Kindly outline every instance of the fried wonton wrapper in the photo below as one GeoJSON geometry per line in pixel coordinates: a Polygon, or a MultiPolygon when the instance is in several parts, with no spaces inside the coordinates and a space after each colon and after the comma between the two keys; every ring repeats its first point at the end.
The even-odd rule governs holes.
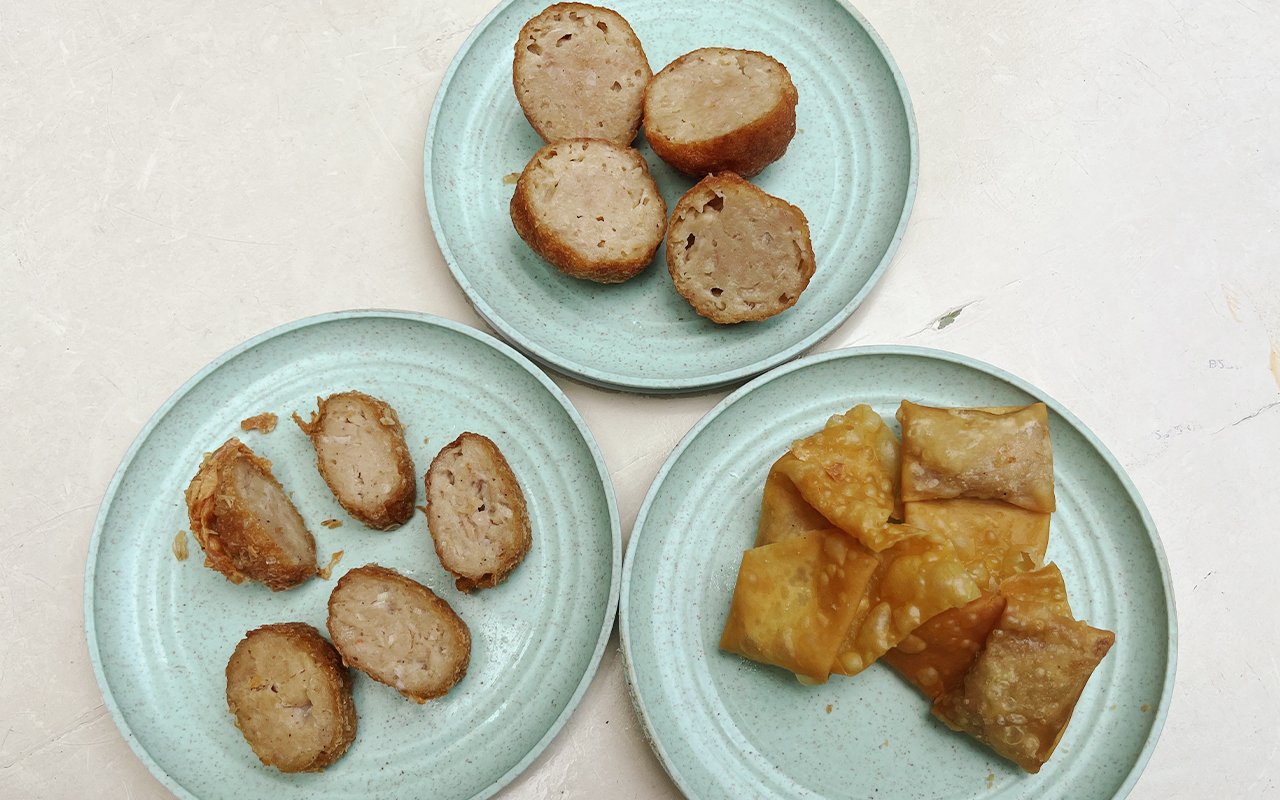
{"type": "Polygon", "coordinates": [[[896,484],[899,471],[899,444],[894,434],[870,406],[862,404],[841,415],[831,417],[822,431],[793,443],[791,451],[776,463],[774,469],[788,477],[805,500],[824,517],[874,551],[882,551],[894,543],[886,524],[895,511],[896,484]]]}
{"type": "Polygon", "coordinates": [[[838,529],[829,529],[805,534],[744,552],[728,617],[719,647],[756,661],[785,668],[807,682],[825,682],[878,562],[838,529]]]}
{"type": "Polygon", "coordinates": [[[1086,683],[1115,640],[1115,635],[1059,613],[1066,595],[1056,598],[1053,572],[1047,569],[1025,581],[1023,576],[1016,577],[1002,617],[960,685],[936,698],[932,712],[954,730],[967,732],[1030,773],[1038,772],[1057,746],[1086,683]],[[1047,588],[1051,589],[1047,599],[1039,595],[1047,588]]]}
{"type": "Polygon", "coordinates": [[[809,532],[835,527],[830,522],[805,501],[792,481],[778,469],[778,465],[788,456],[784,456],[771,467],[765,482],[756,542],[757,547],[794,538],[809,532]]]}
{"type": "Polygon", "coordinates": [[[871,578],[866,597],[859,603],[857,614],[841,647],[833,672],[853,676],[866,668],[931,618],[947,610],[964,605],[979,596],[978,587],[955,556],[954,548],[944,537],[895,524],[897,544],[876,555],[879,565],[871,578]]]}
{"type": "Polygon", "coordinates": [[[953,499],[947,500],[910,502],[905,504],[905,520],[907,524],[943,535],[955,546],[957,556],[984,591],[995,591],[1003,579],[1043,564],[1049,538],[1050,514],[1026,510],[997,500],[953,499]]]}
{"type": "Polygon", "coordinates": [[[883,656],[883,660],[931,699],[957,687],[971,667],[992,629],[997,625],[1006,606],[1006,597],[989,592],[963,606],[943,612],[929,620],[883,656]]]}
{"type": "Polygon", "coordinates": [[[934,408],[903,401],[897,414],[903,433],[901,488],[903,501],[963,498],[1003,500],[1035,512],[1052,512],[1055,508],[1051,444],[1046,405],[1037,402],[1019,410],[996,413],[980,409],[934,408]]]}

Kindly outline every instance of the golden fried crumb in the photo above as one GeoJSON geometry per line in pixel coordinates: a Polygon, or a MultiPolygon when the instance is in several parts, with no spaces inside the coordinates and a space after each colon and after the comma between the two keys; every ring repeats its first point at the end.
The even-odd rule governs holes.
{"type": "Polygon", "coordinates": [[[251,431],[255,430],[267,434],[271,433],[277,426],[278,418],[276,414],[269,412],[265,412],[245,419],[240,422],[240,426],[243,431],[251,431]]]}
{"type": "Polygon", "coordinates": [[[333,570],[340,561],[344,554],[344,550],[338,550],[331,555],[329,563],[324,567],[317,570],[319,577],[324,580],[329,580],[333,570]]]}
{"type": "Polygon", "coordinates": [[[342,526],[342,521],[334,518],[330,518],[321,522],[321,525],[326,528],[334,529],[342,526]]]}
{"type": "Polygon", "coordinates": [[[184,530],[180,530],[173,539],[172,546],[172,550],[178,561],[186,561],[189,553],[188,548],[187,532],[184,530]]]}

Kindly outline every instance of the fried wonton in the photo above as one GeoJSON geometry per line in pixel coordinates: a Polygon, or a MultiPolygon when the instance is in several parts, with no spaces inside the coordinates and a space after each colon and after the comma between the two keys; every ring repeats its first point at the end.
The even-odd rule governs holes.
{"type": "Polygon", "coordinates": [[[847,675],[854,675],[866,668],[931,618],[944,611],[964,605],[979,596],[978,587],[955,556],[954,548],[944,537],[896,524],[890,527],[901,529],[892,533],[899,541],[876,556],[878,565],[839,653],[831,671],[847,675]]]}
{"type": "Polygon", "coordinates": [[[832,529],[807,533],[744,552],[728,617],[720,643],[721,649],[789,670],[808,682],[820,683],[826,680],[878,562],[840,530],[832,529]]]}
{"type": "Polygon", "coordinates": [[[1074,616],[1068,601],[1067,592],[1062,575],[1056,564],[1050,563],[1038,569],[1018,574],[1005,579],[1000,586],[1000,593],[1006,597],[1030,602],[1034,601],[1045,605],[1056,614],[1070,618],[1074,616]]]}
{"type": "Polygon", "coordinates": [[[899,472],[899,444],[894,434],[871,407],[864,404],[856,406],[844,414],[831,417],[822,431],[794,442],[789,453],[777,462],[774,468],[789,478],[804,499],[824,517],[874,551],[884,550],[894,543],[885,524],[895,512],[896,485],[899,472]]]}
{"type": "Polygon", "coordinates": [[[1037,592],[1053,583],[1053,572],[1043,572],[1030,580],[1017,576],[999,622],[989,635],[985,646],[960,684],[936,698],[932,712],[954,730],[967,732],[1031,773],[1038,772],[1056,748],[1088,679],[1114,642],[1116,636],[1060,613],[1062,603],[1051,596],[1047,603],[1037,592]]]}
{"type": "Polygon", "coordinates": [[[987,593],[963,606],[945,611],[930,619],[883,656],[883,660],[931,699],[958,686],[970,668],[1005,609],[1006,600],[1001,594],[987,593]]]}
{"type": "Polygon", "coordinates": [[[980,409],[926,407],[903,400],[897,415],[902,428],[901,489],[903,501],[963,498],[1003,500],[1032,511],[1052,512],[1055,508],[1051,443],[1046,405],[1039,402],[1014,411],[995,413],[980,409]]]}
{"type": "Polygon", "coordinates": [[[955,545],[957,555],[984,591],[995,591],[1002,580],[1027,569],[1037,567],[1043,563],[1049,539],[1050,514],[1031,511],[996,500],[953,499],[932,501],[918,501],[905,504],[905,520],[907,524],[943,535],[955,545]]]}
{"type": "Polygon", "coordinates": [[[809,532],[833,527],[831,523],[804,500],[792,481],[778,469],[781,459],[771,467],[765,482],[756,542],[757,547],[794,538],[809,532]]]}

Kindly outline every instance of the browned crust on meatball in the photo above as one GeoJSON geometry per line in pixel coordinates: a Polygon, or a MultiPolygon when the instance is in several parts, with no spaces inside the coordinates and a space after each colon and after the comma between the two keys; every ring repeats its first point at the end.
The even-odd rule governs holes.
{"type": "Polygon", "coordinates": [[[348,571],[336,584],[327,603],[328,615],[327,628],[343,663],[361,671],[376,681],[395,688],[394,679],[347,648],[339,631],[335,631],[335,607],[343,601],[344,590],[355,582],[366,579],[381,579],[398,584],[417,596],[436,613],[438,618],[462,644],[464,656],[453,663],[449,672],[441,677],[433,691],[417,692],[406,689],[396,689],[404,696],[420,704],[444,695],[465,676],[469,666],[471,639],[469,628],[449,604],[424,585],[390,569],[377,564],[368,564],[348,571]]]}
{"type": "Polygon", "coordinates": [[[645,91],[645,135],[655,153],[674,168],[696,178],[718,172],[731,171],[747,178],[757,174],[784,154],[796,132],[796,111],[798,93],[785,66],[766,54],[755,51],[741,51],[773,61],[779,67],[784,80],[778,101],[770,111],[748,124],[714,138],[690,142],[675,142],[653,125],[649,101],[653,86],[675,67],[706,50],[723,50],[728,48],[705,48],[681,56],[656,74],[645,91]]]}
{"type": "Polygon", "coordinates": [[[391,530],[408,521],[414,514],[416,495],[416,476],[413,462],[408,448],[404,429],[394,409],[383,400],[359,391],[352,390],[317,399],[317,408],[305,423],[295,411],[291,418],[310,440],[317,453],[317,469],[339,503],[351,516],[372,528],[379,530],[391,530]],[[335,481],[330,464],[320,457],[318,437],[324,427],[323,422],[330,405],[338,399],[351,399],[367,407],[369,417],[391,436],[400,483],[392,495],[380,504],[370,507],[362,505],[358,498],[345,495],[335,481]]]}
{"type": "MultiPolygon", "coordinates": [[[[613,149],[643,169],[644,176],[649,182],[655,202],[660,206],[664,220],[666,215],[665,201],[648,171],[648,165],[638,151],[606,140],[586,138],[558,140],[544,146],[530,160],[519,177],[510,205],[510,216],[518,235],[541,257],[560,271],[575,278],[606,284],[621,283],[639,274],[651,263],[665,232],[665,226],[657,233],[648,249],[631,258],[603,255],[597,259],[585,259],[561,237],[553,227],[539,222],[532,208],[530,196],[537,178],[535,173],[541,159],[556,147],[574,143],[588,143],[613,149]]],[[[606,175],[602,180],[611,179],[606,175]]]]}
{"type": "MultiPolygon", "coordinates": [[[[532,77],[527,66],[527,55],[525,49],[535,39],[533,30],[546,19],[558,13],[566,13],[572,11],[584,11],[607,17],[610,24],[622,32],[638,55],[641,63],[641,73],[638,77],[646,86],[653,76],[647,57],[640,41],[625,18],[612,9],[581,3],[553,3],[523,25],[515,43],[512,76],[513,87],[517,101],[530,125],[545,142],[549,142],[575,131],[564,131],[557,135],[542,124],[528,106],[528,84],[532,77]]],[[[618,132],[613,135],[600,135],[625,146],[635,139],[642,122],[643,95],[642,91],[634,108],[621,125],[614,126],[618,132]]],[[[583,90],[582,86],[563,86],[560,90],[569,93],[583,90]]]]}
{"type": "Polygon", "coordinates": [[[784,200],[769,194],[735,174],[727,172],[706,177],[690,189],[676,204],[668,227],[666,257],[668,269],[676,289],[699,315],[719,324],[729,324],[758,321],[772,317],[792,307],[809,284],[817,268],[806,217],[800,209],[784,200]],[[677,243],[686,236],[682,224],[685,216],[693,211],[693,203],[708,191],[724,193],[743,192],[758,198],[760,202],[778,205],[789,209],[793,218],[792,223],[799,239],[799,252],[796,266],[798,277],[794,292],[786,292],[787,301],[759,304],[756,308],[737,313],[719,309],[700,293],[701,287],[685,279],[681,273],[682,250],[677,243]]]}
{"type": "Polygon", "coordinates": [[[455,577],[455,587],[464,592],[493,587],[504,581],[526,556],[532,545],[531,527],[526,500],[516,477],[497,445],[487,437],[473,432],[464,432],[437,454],[426,475],[425,482],[428,501],[427,516],[429,529],[440,564],[455,577]],[[485,450],[493,466],[493,473],[488,475],[511,501],[513,514],[512,523],[516,533],[515,540],[500,551],[497,563],[491,570],[479,573],[467,569],[450,557],[449,548],[451,537],[464,535],[451,527],[444,510],[439,507],[444,478],[442,474],[445,461],[453,452],[460,450],[466,441],[474,442],[485,450]],[[433,486],[441,490],[433,492],[433,486]]]}
{"type": "Polygon", "coordinates": [[[284,492],[283,488],[272,472],[270,461],[257,455],[234,436],[212,453],[207,453],[185,493],[191,531],[205,554],[205,566],[220,572],[232,583],[238,584],[247,579],[261,582],[274,591],[291,588],[305,581],[317,573],[314,536],[304,529],[311,552],[309,561],[297,562],[278,544],[267,529],[239,495],[234,483],[233,467],[237,459],[245,459],[267,480],[284,492]]]}
{"type": "Polygon", "coordinates": [[[275,767],[283,772],[320,772],[345,753],[357,734],[357,715],[352,695],[351,673],[344,667],[338,651],[311,625],[297,622],[264,625],[248,632],[235,649],[225,670],[227,683],[226,698],[235,723],[256,755],[264,765],[275,767]],[[247,712],[243,698],[239,694],[240,687],[233,685],[233,665],[252,639],[263,635],[276,635],[309,658],[320,673],[325,686],[332,692],[338,712],[337,725],[328,743],[309,762],[298,764],[284,763],[278,754],[266,749],[264,743],[252,741],[242,725],[241,715],[247,712]]]}

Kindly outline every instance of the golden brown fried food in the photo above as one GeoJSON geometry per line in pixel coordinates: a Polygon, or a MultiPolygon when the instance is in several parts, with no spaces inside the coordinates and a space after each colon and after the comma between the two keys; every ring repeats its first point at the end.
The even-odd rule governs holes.
{"type": "Polygon", "coordinates": [[[704,48],[685,54],[661,70],[650,82],[644,96],[644,120],[646,136],[656,154],[677,169],[698,178],[711,173],[729,171],[751,177],[784,154],[795,133],[798,93],[784,65],[761,52],[723,48],[704,48]]]}
{"type": "Polygon", "coordinates": [[[456,579],[457,589],[464,591],[493,587],[504,580],[519,565],[532,546],[532,532],[526,502],[514,472],[495,443],[483,435],[466,431],[437,454],[426,476],[427,516],[430,533],[440,562],[456,579]]]}
{"type": "Polygon", "coordinates": [[[448,603],[425,586],[399,573],[374,563],[348,571],[338,582],[328,600],[328,631],[344,662],[419,703],[443,695],[463,678],[469,665],[471,642],[469,629],[448,603]]]}
{"type": "Polygon", "coordinates": [[[212,453],[206,454],[185,495],[192,532],[205,554],[205,565],[222,573],[232,582],[238,584],[247,579],[258,581],[277,591],[296,586],[316,574],[316,545],[301,516],[272,472],[270,462],[258,456],[236,438],[232,438],[212,453]]]}
{"type": "Polygon", "coordinates": [[[247,633],[235,649],[225,669],[227,702],[237,727],[261,762],[285,772],[314,772],[323,770],[344,754],[356,736],[357,716],[352,697],[350,676],[334,648],[310,625],[295,622],[265,625],[247,633]]]}
{"type": "Polygon", "coordinates": [[[405,438],[404,430],[394,409],[384,401],[358,391],[347,391],[316,399],[318,408],[305,423],[295,411],[293,420],[310,440],[316,452],[318,470],[335,497],[347,512],[370,527],[385,530],[397,527],[413,517],[416,494],[416,476],[405,438]]]}
{"type": "Polygon", "coordinates": [[[1047,409],[1041,402],[1015,410],[1000,409],[1000,413],[974,408],[931,408],[903,400],[897,415],[903,434],[901,488],[903,501],[961,498],[1002,500],[1035,512],[1052,512],[1055,507],[1052,454],[1047,409]]]}

